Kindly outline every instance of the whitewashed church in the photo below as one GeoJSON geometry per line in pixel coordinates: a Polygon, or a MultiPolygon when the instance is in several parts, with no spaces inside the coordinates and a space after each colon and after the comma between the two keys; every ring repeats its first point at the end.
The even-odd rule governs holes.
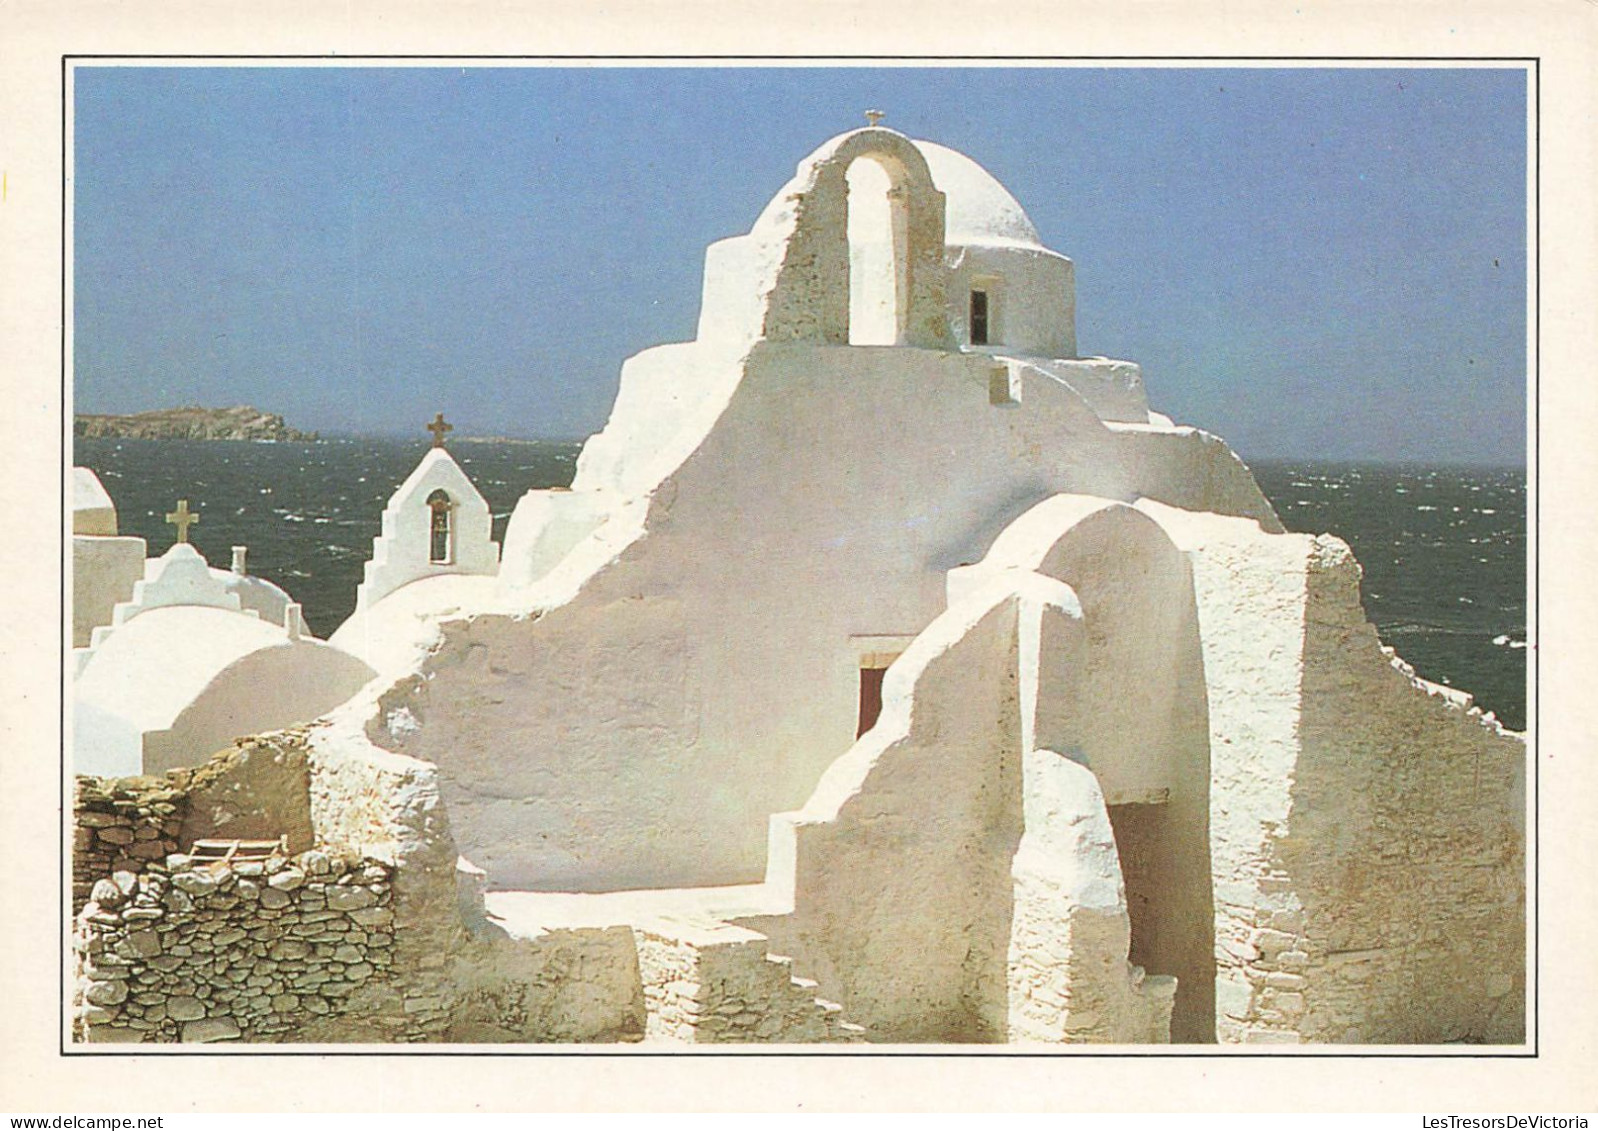
{"type": "Polygon", "coordinates": [[[158,559],[116,532],[114,510],[93,476],[80,472],[74,515],[74,769],[101,779],[203,767],[161,782],[169,812],[152,823],[139,784],[90,783],[78,805],[78,846],[106,875],[84,877],[74,1030],[85,1041],[773,1042],[1522,1043],[1525,1039],[1525,745],[1455,691],[1423,681],[1378,640],[1359,603],[1359,565],[1336,537],[1287,534],[1245,466],[1220,439],[1151,411],[1137,364],[1077,354],[1073,263],[1044,245],[1020,204],[970,157],[875,125],[834,137],[804,159],[748,231],[708,248],[697,337],[628,359],[609,423],[585,444],[571,488],[528,491],[496,546],[485,501],[449,454],[441,415],[430,452],[390,500],[350,619],[325,642],[310,638],[290,597],[244,569],[214,570],[183,540],[158,559]],[[168,851],[118,855],[122,834],[168,851]],[[305,828],[312,848],[290,855],[289,830],[305,828]]]}

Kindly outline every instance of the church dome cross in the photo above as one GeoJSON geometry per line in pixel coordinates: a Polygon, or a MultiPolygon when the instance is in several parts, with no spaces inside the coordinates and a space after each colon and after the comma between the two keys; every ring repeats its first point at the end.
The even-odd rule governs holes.
{"type": "Polygon", "coordinates": [[[188,532],[190,526],[200,521],[200,516],[190,513],[188,500],[182,499],[178,502],[176,511],[165,514],[165,521],[177,528],[177,543],[185,543],[189,541],[188,532]]]}
{"type": "Polygon", "coordinates": [[[447,423],[442,412],[435,414],[434,420],[426,426],[427,430],[433,434],[433,447],[440,448],[445,446],[445,434],[453,430],[454,426],[447,423]]]}

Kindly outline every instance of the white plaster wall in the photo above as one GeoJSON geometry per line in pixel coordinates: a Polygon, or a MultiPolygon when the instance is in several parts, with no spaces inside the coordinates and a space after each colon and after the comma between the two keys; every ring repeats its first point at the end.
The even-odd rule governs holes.
{"type": "Polygon", "coordinates": [[[74,699],[72,720],[73,773],[112,777],[136,776],[143,773],[143,731],[136,723],[110,710],[91,702],[74,699]]]}
{"type": "Polygon", "coordinates": [[[155,610],[181,607],[210,608],[236,613],[240,611],[240,601],[210,569],[202,555],[190,543],[176,543],[159,558],[145,559],[142,579],[135,582],[130,598],[114,607],[110,625],[98,628],[91,636],[91,644],[97,651],[110,633],[145,613],[155,610]]]}
{"type": "Polygon", "coordinates": [[[437,639],[439,622],[466,612],[494,607],[497,577],[482,575],[441,574],[412,581],[370,607],[353,613],[328,639],[329,644],[359,658],[376,671],[391,675],[412,670],[437,639]]]}
{"type": "Polygon", "coordinates": [[[1066,359],[1031,358],[1027,361],[1045,374],[1062,382],[1084,399],[1105,422],[1147,424],[1152,422],[1140,369],[1135,363],[1102,358],[1066,359]]]}
{"type": "Polygon", "coordinates": [[[887,673],[881,721],[828,770],[802,811],[773,817],[766,891],[791,911],[739,920],[759,928],[876,1040],[1165,1042],[1169,1036],[1174,979],[1146,976],[1127,961],[1131,932],[1114,839],[1102,794],[1091,771],[1064,755],[1029,747],[1030,718],[1043,696],[1067,701],[1066,715],[1078,721],[1100,706],[1084,697],[1090,644],[1074,594],[1057,581],[1019,571],[1001,576],[949,609],[920,635],[887,673]]]}
{"type": "MultiPolygon", "coordinates": [[[[387,709],[415,721],[377,739],[440,764],[464,853],[489,871],[493,886],[575,890],[749,882],[763,867],[767,815],[802,804],[826,767],[854,740],[859,678],[852,635],[913,636],[944,608],[944,570],[980,557],[1004,525],[1042,498],[1072,488],[1128,499],[1144,490],[1139,467],[1122,459],[1122,443],[1072,391],[1052,379],[1026,381],[1019,406],[989,404],[990,358],[893,348],[813,348],[762,344],[732,374],[704,378],[734,390],[702,436],[678,468],[625,480],[637,486],[663,475],[648,496],[647,535],[629,542],[614,517],[573,551],[587,573],[561,566],[521,598],[537,618],[483,616],[445,631],[444,645],[426,662],[427,680],[397,689],[387,709]]],[[[1201,449],[1190,462],[1219,467],[1198,479],[1205,501],[1270,518],[1269,507],[1228,451],[1191,432],[1172,441],[1201,449]]],[[[1162,484],[1172,502],[1193,502],[1185,479],[1162,484]]],[[[578,475],[600,477],[602,460],[585,456],[578,475]]]]}
{"type": "Polygon", "coordinates": [[[1150,413],[1151,424],[1106,421],[1106,428],[1118,443],[1114,458],[1139,485],[1138,495],[1190,511],[1255,519],[1265,533],[1280,533],[1285,529],[1241,458],[1221,438],[1197,428],[1154,422],[1158,414],[1150,413]]]}
{"type": "Polygon", "coordinates": [[[747,346],[759,337],[764,310],[764,295],[758,284],[762,277],[773,273],[780,254],[780,242],[750,234],[730,237],[711,244],[706,251],[700,314],[696,334],[697,341],[725,343],[730,346],[747,346]]]}
{"type": "Polygon", "coordinates": [[[153,773],[198,763],[236,737],[305,722],[349,698],[374,673],[361,661],[310,637],[290,641],[283,629],[233,611],[202,606],[177,606],[149,610],[112,630],[94,651],[73,685],[77,724],[73,738],[75,772],[104,774],[153,773]]]}
{"type": "Polygon", "coordinates": [[[949,322],[957,340],[972,351],[1049,358],[1071,358],[1076,355],[1074,267],[1067,257],[1040,247],[948,246],[945,259],[950,272],[947,288],[949,322]],[[989,332],[987,345],[971,345],[969,324],[969,292],[974,288],[989,291],[989,332]]]}
{"type": "Polygon", "coordinates": [[[367,609],[398,588],[422,578],[446,574],[493,574],[498,570],[499,546],[492,541],[492,517],[487,503],[445,448],[432,448],[391,498],[383,513],[381,534],[374,540],[373,557],[365,564],[364,579],[357,591],[357,612],[367,609]],[[444,563],[430,562],[431,512],[426,501],[430,493],[441,488],[451,497],[453,533],[451,561],[444,563]]]}
{"type": "Polygon", "coordinates": [[[1358,601],[1358,567],[1337,539],[1265,534],[1248,522],[1180,512],[1145,501],[1141,504],[1192,557],[1208,688],[1212,751],[1211,840],[1215,877],[1218,1035],[1228,1042],[1426,1043],[1463,1040],[1516,1043],[1524,1038],[1524,745],[1452,695],[1436,694],[1384,652],[1358,601]]]}
{"type": "Polygon", "coordinates": [[[227,592],[238,598],[241,611],[252,612],[263,619],[280,626],[284,625],[288,605],[295,602],[285,590],[262,577],[213,568],[212,573],[221,581],[227,592]]]}
{"type": "Polygon", "coordinates": [[[1359,602],[1359,569],[1345,543],[1320,535],[1310,552],[1299,756],[1293,780],[1291,819],[1273,846],[1273,872],[1291,878],[1298,910],[1274,905],[1271,925],[1311,958],[1302,970],[1283,970],[1284,940],[1261,932],[1254,939],[1267,978],[1255,1006],[1261,1021],[1277,1014],[1305,1040],[1424,1043],[1468,1041],[1519,1044],[1526,1040],[1525,741],[1483,718],[1464,695],[1430,686],[1384,655],[1359,602]],[[1288,972],[1304,978],[1301,986],[1281,977],[1288,972]]]}
{"type": "MultiPolygon", "coordinates": [[[[1078,678],[1086,679],[1082,701],[1093,705],[1090,717],[1059,717],[1039,734],[1038,746],[1075,749],[1098,778],[1110,804],[1165,801],[1179,784],[1184,751],[1202,748],[1207,740],[1202,701],[1184,701],[1183,694],[1202,683],[1202,671],[1182,671],[1200,665],[1193,633],[1193,602],[1186,561],[1153,521],[1124,504],[1082,495],[1057,495],[1035,506],[1005,529],[981,563],[950,572],[948,583],[951,602],[1012,571],[1036,571],[1066,583],[1082,600],[1089,641],[1078,678]]],[[[1065,700],[1058,684],[1053,695],[1039,693],[1045,710],[1060,711],[1065,700]]]]}
{"type": "Polygon", "coordinates": [[[598,490],[551,490],[529,490],[518,500],[507,534],[502,567],[498,575],[498,588],[506,594],[524,592],[558,565],[576,545],[607,519],[612,500],[609,492],[598,490]]]}
{"type": "Polygon", "coordinates": [[[1089,635],[1086,699],[1094,706],[1091,716],[1077,721],[1076,734],[1110,804],[1163,802],[1184,785],[1202,783],[1207,730],[1202,694],[1195,700],[1190,693],[1203,684],[1193,620],[1193,602],[1186,561],[1156,526],[1131,508],[1114,504],[1094,510],[1061,534],[1037,568],[1072,587],[1082,602],[1089,635]]]}
{"type": "Polygon", "coordinates": [[[146,547],[144,539],[128,537],[86,536],[75,534],[73,538],[73,648],[87,647],[95,627],[110,624],[116,604],[131,600],[134,586],[144,575],[146,547]]]}
{"type": "Polygon", "coordinates": [[[695,342],[655,347],[628,359],[623,366],[617,401],[604,429],[587,442],[578,460],[571,493],[612,492],[621,499],[633,498],[654,488],[692,453],[726,407],[742,375],[741,354],[722,345],[695,342]]]}
{"type": "Polygon", "coordinates": [[[144,733],[144,773],[161,773],[174,768],[194,766],[241,737],[308,722],[350,698],[375,673],[360,660],[326,644],[307,638],[252,651],[218,672],[166,728],[144,733]]]}
{"type": "Polygon", "coordinates": [[[1030,749],[1023,758],[1025,832],[1013,862],[1014,904],[1009,946],[1009,1041],[1168,1044],[1176,980],[1169,976],[1151,977],[1127,960],[1132,935],[1116,845],[1104,799],[1093,773],[1066,756],[1046,749],[1030,749]]]}
{"type": "Polygon", "coordinates": [[[794,957],[797,971],[815,980],[874,1041],[1003,1041],[1008,1033],[1011,863],[1022,835],[1022,759],[1016,661],[1019,598],[1001,588],[976,594],[931,625],[887,673],[880,723],[831,766],[802,810],[773,818],[771,886],[791,885],[792,914],[769,926],[773,947],[794,957]]]}
{"type": "Polygon", "coordinates": [[[1125,505],[1080,495],[1059,495],[1035,506],[1002,533],[980,565],[950,573],[950,595],[1031,569],[1067,585],[1079,601],[1085,630],[1079,658],[1057,646],[1040,649],[1034,745],[1070,753],[1094,774],[1108,806],[1139,806],[1139,812],[1113,809],[1121,851],[1139,866],[1129,872],[1133,959],[1153,973],[1179,980],[1170,1033],[1173,1041],[1210,1041],[1214,1034],[1211,882],[1208,851],[1209,741],[1203,666],[1188,561],[1154,521],[1125,505]]]}
{"type": "Polygon", "coordinates": [[[73,492],[72,503],[73,531],[74,535],[114,536],[118,533],[117,516],[114,504],[99,479],[91,469],[74,466],[72,480],[73,492]]]}

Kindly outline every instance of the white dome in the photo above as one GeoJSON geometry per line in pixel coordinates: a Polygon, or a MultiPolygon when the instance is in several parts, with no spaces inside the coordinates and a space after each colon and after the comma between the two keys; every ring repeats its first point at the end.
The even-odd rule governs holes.
{"type": "MultiPolygon", "coordinates": [[[[968,156],[930,141],[910,140],[924,157],[936,188],[946,195],[946,245],[974,245],[1043,248],[1038,232],[1017,200],[986,170],[968,156]]],[[[793,196],[802,187],[805,167],[850,135],[845,134],[829,140],[800,164],[800,173],[784,185],[764,208],[751,231],[757,232],[777,226],[792,207],[793,196]]]]}
{"type": "Polygon", "coordinates": [[[958,152],[928,141],[917,140],[913,143],[925,158],[936,187],[946,195],[946,245],[1017,245],[1043,247],[1037,231],[1019,203],[994,177],[973,160],[958,152]]]}

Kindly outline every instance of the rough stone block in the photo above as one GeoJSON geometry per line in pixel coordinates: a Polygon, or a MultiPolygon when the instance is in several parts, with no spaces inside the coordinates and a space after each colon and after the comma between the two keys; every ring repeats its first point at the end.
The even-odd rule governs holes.
{"type": "Polygon", "coordinates": [[[83,997],[90,1003],[99,1006],[108,1006],[120,1004],[128,998],[128,988],[125,982],[119,981],[90,982],[83,997]]]}
{"type": "Polygon", "coordinates": [[[376,896],[366,888],[350,886],[336,886],[327,893],[327,906],[335,910],[350,911],[372,906],[377,902],[376,896]]]}
{"type": "Polygon", "coordinates": [[[177,1021],[193,1021],[204,1017],[205,1013],[204,1005],[197,998],[190,996],[177,996],[168,1000],[167,1005],[168,1016],[177,1021]]]}
{"type": "Polygon", "coordinates": [[[1253,1004],[1253,989],[1247,982],[1229,978],[1218,978],[1216,984],[1216,1010],[1224,1016],[1241,1019],[1247,1016],[1253,1004]]]}
{"type": "Polygon", "coordinates": [[[1284,1030],[1268,1029],[1247,1029],[1244,1035],[1244,1043],[1255,1044],[1300,1044],[1300,1037],[1298,1033],[1284,1030]]]}
{"type": "Polygon", "coordinates": [[[297,868],[287,867],[267,878],[270,886],[281,891],[292,891],[302,886],[306,881],[305,874],[297,868]]]}
{"type": "Polygon", "coordinates": [[[129,932],[125,944],[136,957],[149,958],[159,954],[162,950],[158,934],[149,928],[144,928],[129,932]]]}
{"type": "Polygon", "coordinates": [[[204,896],[217,891],[218,882],[215,876],[205,871],[185,871],[183,872],[174,872],[172,879],[175,886],[190,896],[204,896]]]}
{"type": "Polygon", "coordinates": [[[1261,929],[1254,935],[1254,944],[1258,949],[1263,957],[1269,960],[1275,955],[1293,948],[1296,941],[1296,936],[1281,931],[1270,929],[1261,929]]]}
{"type": "Polygon", "coordinates": [[[240,1036],[241,1030],[231,1018],[219,1017],[191,1021],[183,1025],[181,1040],[186,1043],[206,1043],[223,1040],[235,1039],[240,1036]]]}

